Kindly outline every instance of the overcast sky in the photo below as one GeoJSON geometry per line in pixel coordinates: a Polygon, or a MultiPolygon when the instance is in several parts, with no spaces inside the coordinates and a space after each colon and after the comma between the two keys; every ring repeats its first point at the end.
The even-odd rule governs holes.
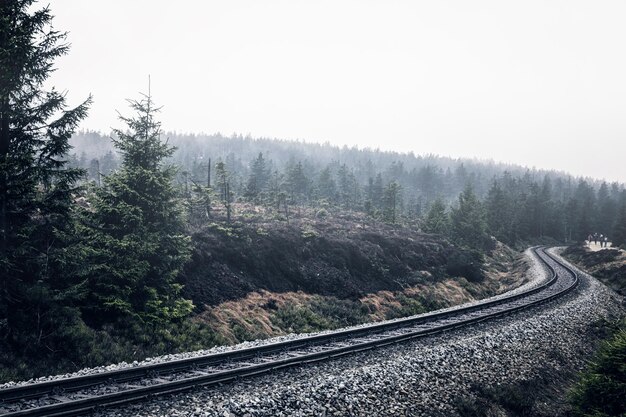
{"type": "Polygon", "coordinates": [[[146,90],[150,73],[153,97],[162,106],[163,129],[181,132],[236,133],[347,145],[463,157],[474,157],[567,171],[576,174],[626,182],[626,1],[382,1],[357,0],[353,1],[264,1],[50,0],[55,28],[70,31],[71,53],[59,60],[51,83],[67,92],[71,104],[92,93],[95,101],[89,116],[80,127],[108,132],[111,127],[119,127],[116,110],[128,114],[124,100],[146,90]]]}

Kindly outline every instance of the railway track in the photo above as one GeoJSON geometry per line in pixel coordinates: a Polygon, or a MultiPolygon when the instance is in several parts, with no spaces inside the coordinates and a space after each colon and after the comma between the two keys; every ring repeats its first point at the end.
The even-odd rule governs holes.
{"type": "Polygon", "coordinates": [[[519,293],[484,301],[471,306],[357,328],[316,335],[249,348],[155,364],[122,369],[96,374],[23,385],[0,390],[0,417],[33,416],[72,416],[86,414],[96,410],[192,389],[196,387],[216,385],[285,368],[329,359],[442,332],[510,314],[551,301],[569,292],[577,286],[579,281],[576,272],[560,262],[543,248],[533,248],[534,252],[550,273],[550,278],[541,285],[519,293]]]}

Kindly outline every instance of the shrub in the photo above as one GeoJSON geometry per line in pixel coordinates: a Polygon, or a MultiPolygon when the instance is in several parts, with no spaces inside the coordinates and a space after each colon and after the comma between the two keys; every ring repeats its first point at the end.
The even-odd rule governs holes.
{"type": "Polygon", "coordinates": [[[579,381],[570,392],[570,401],[573,407],[574,416],[588,417],[626,416],[626,321],[622,321],[619,329],[613,337],[603,343],[595,358],[587,370],[583,372],[579,381]]]}
{"type": "Polygon", "coordinates": [[[482,263],[481,256],[478,252],[462,251],[454,251],[447,260],[446,269],[447,273],[453,276],[460,276],[464,277],[471,282],[481,282],[484,278],[484,274],[481,268],[482,263]]]}

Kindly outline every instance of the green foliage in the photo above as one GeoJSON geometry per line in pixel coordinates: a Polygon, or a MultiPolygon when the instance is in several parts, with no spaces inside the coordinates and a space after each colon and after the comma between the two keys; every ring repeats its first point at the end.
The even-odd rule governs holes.
{"type": "Polygon", "coordinates": [[[620,328],[610,340],[604,342],[588,369],[582,374],[581,378],[570,393],[570,398],[574,411],[574,415],[582,417],[620,417],[626,415],[626,401],[624,397],[626,390],[626,322],[622,322],[620,328]]]}
{"type": "Polygon", "coordinates": [[[498,240],[508,242],[514,241],[513,231],[512,212],[511,202],[498,182],[495,180],[488,193],[485,203],[486,209],[486,218],[488,225],[490,231],[498,240]]]}
{"type": "Polygon", "coordinates": [[[484,209],[482,203],[478,199],[469,183],[465,189],[459,196],[458,203],[458,207],[453,207],[450,216],[450,233],[452,238],[461,245],[470,248],[483,250],[489,246],[490,240],[487,230],[487,225],[485,220],[484,209]]]}
{"type": "Polygon", "coordinates": [[[443,235],[447,234],[449,230],[449,219],[444,202],[439,198],[433,202],[424,219],[422,226],[422,228],[425,232],[443,235]]]}
{"type": "Polygon", "coordinates": [[[321,200],[322,198],[329,202],[335,202],[337,198],[337,190],[336,183],[333,177],[333,174],[330,167],[326,166],[320,173],[318,179],[318,188],[321,200]]]}
{"type": "Polygon", "coordinates": [[[27,379],[49,374],[71,372],[84,368],[125,361],[129,362],[163,354],[197,350],[225,344],[225,340],[205,324],[191,320],[163,325],[158,328],[142,325],[137,322],[125,322],[108,325],[99,330],[88,327],[81,319],[59,323],[57,338],[66,344],[53,351],[47,350],[44,355],[40,354],[34,358],[30,352],[11,349],[0,340],[0,382],[27,379]]]}
{"type": "Polygon", "coordinates": [[[251,171],[249,176],[245,193],[246,196],[254,201],[258,199],[261,193],[264,192],[269,181],[269,171],[266,165],[267,165],[262,152],[260,152],[257,158],[252,161],[251,166],[251,171]]]}
{"type": "Polygon", "coordinates": [[[286,175],[286,189],[292,204],[301,204],[306,201],[309,191],[310,182],[307,176],[306,176],[302,162],[298,162],[288,167],[286,175]]]}
{"type": "Polygon", "coordinates": [[[120,117],[127,126],[127,131],[116,130],[114,141],[121,153],[123,162],[121,169],[106,177],[102,188],[98,189],[94,204],[95,212],[90,215],[91,227],[85,231],[89,239],[90,251],[88,261],[91,269],[87,275],[90,294],[84,309],[90,322],[100,325],[109,322],[114,322],[123,317],[137,319],[144,323],[161,324],[184,317],[192,311],[193,303],[180,297],[182,287],[177,281],[178,274],[190,255],[189,239],[184,232],[185,228],[181,208],[172,181],[176,170],[163,162],[175,150],[161,140],[160,124],[153,119],[157,111],[149,95],[139,101],[130,101],[131,108],[137,113],[133,118],[120,117]]]}
{"type": "Polygon", "coordinates": [[[392,223],[396,223],[398,215],[400,209],[402,204],[401,195],[401,187],[398,182],[392,180],[385,188],[383,197],[384,205],[384,216],[385,220],[392,223]]]}
{"type": "Polygon", "coordinates": [[[0,311],[1,337],[17,348],[35,354],[40,351],[63,349],[63,343],[58,331],[59,323],[73,322],[79,314],[74,305],[83,295],[82,283],[76,279],[76,272],[82,268],[82,252],[77,245],[75,223],[72,218],[73,200],[77,182],[83,171],[69,167],[65,158],[70,149],[69,139],[79,123],[86,115],[90,99],[72,109],[67,109],[65,94],[53,89],[45,92],[44,85],[52,71],[54,60],[68,53],[68,45],[63,43],[67,34],[51,29],[52,16],[47,8],[34,11],[33,0],[8,0],[0,2],[0,311]]]}
{"type": "Polygon", "coordinates": [[[446,271],[450,276],[464,277],[471,282],[478,282],[482,281],[484,277],[484,273],[481,268],[483,261],[481,253],[477,251],[455,251],[448,257],[446,265],[446,271]]]}
{"type": "Polygon", "coordinates": [[[530,395],[537,389],[536,386],[544,381],[525,381],[517,384],[488,386],[490,387],[478,386],[471,387],[476,398],[466,397],[461,397],[457,399],[456,409],[461,417],[483,417],[495,415],[501,415],[525,417],[530,417],[534,415],[534,405],[537,399],[537,395],[530,395]],[[505,411],[500,413],[494,412],[494,410],[503,410],[505,411]]]}
{"type": "Polygon", "coordinates": [[[272,316],[272,322],[280,328],[288,332],[301,333],[309,333],[334,328],[328,319],[316,313],[308,307],[302,306],[296,306],[289,304],[284,308],[280,309],[272,316]]]}
{"type": "Polygon", "coordinates": [[[399,292],[396,297],[397,302],[400,304],[399,308],[394,308],[386,315],[386,319],[390,319],[406,317],[413,315],[421,314],[427,312],[428,310],[420,300],[407,296],[399,292]]]}
{"type": "Polygon", "coordinates": [[[369,321],[369,312],[365,306],[358,301],[348,300],[344,300],[333,297],[315,297],[311,302],[304,305],[295,305],[289,303],[275,311],[271,317],[272,323],[283,331],[288,332],[305,333],[333,329],[365,323],[369,321]]]}
{"type": "Polygon", "coordinates": [[[626,200],[625,198],[621,205],[617,219],[613,228],[613,232],[612,241],[613,246],[626,246],[626,200]]]}

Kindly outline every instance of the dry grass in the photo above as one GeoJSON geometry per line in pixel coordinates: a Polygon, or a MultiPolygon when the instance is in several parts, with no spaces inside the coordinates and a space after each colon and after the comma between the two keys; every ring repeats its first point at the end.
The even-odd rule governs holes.
{"type": "MultiPolygon", "coordinates": [[[[463,278],[451,278],[436,282],[415,285],[400,291],[385,290],[367,294],[348,304],[334,297],[308,294],[300,291],[276,293],[263,290],[252,292],[240,299],[221,303],[216,306],[208,307],[197,318],[230,343],[259,338],[264,338],[281,335],[294,330],[275,318],[285,312],[320,315],[320,306],[348,308],[358,322],[373,322],[460,304],[501,293],[523,284],[526,280],[524,273],[526,266],[519,253],[513,251],[502,245],[492,255],[488,262],[490,267],[486,275],[486,279],[479,283],[472,283],[463,278]]],[[[336,317],[321,317],[330,329],[335,327],[336,317]]],[[[333,310],[329,308],[321,311],[333,310]]]]}

